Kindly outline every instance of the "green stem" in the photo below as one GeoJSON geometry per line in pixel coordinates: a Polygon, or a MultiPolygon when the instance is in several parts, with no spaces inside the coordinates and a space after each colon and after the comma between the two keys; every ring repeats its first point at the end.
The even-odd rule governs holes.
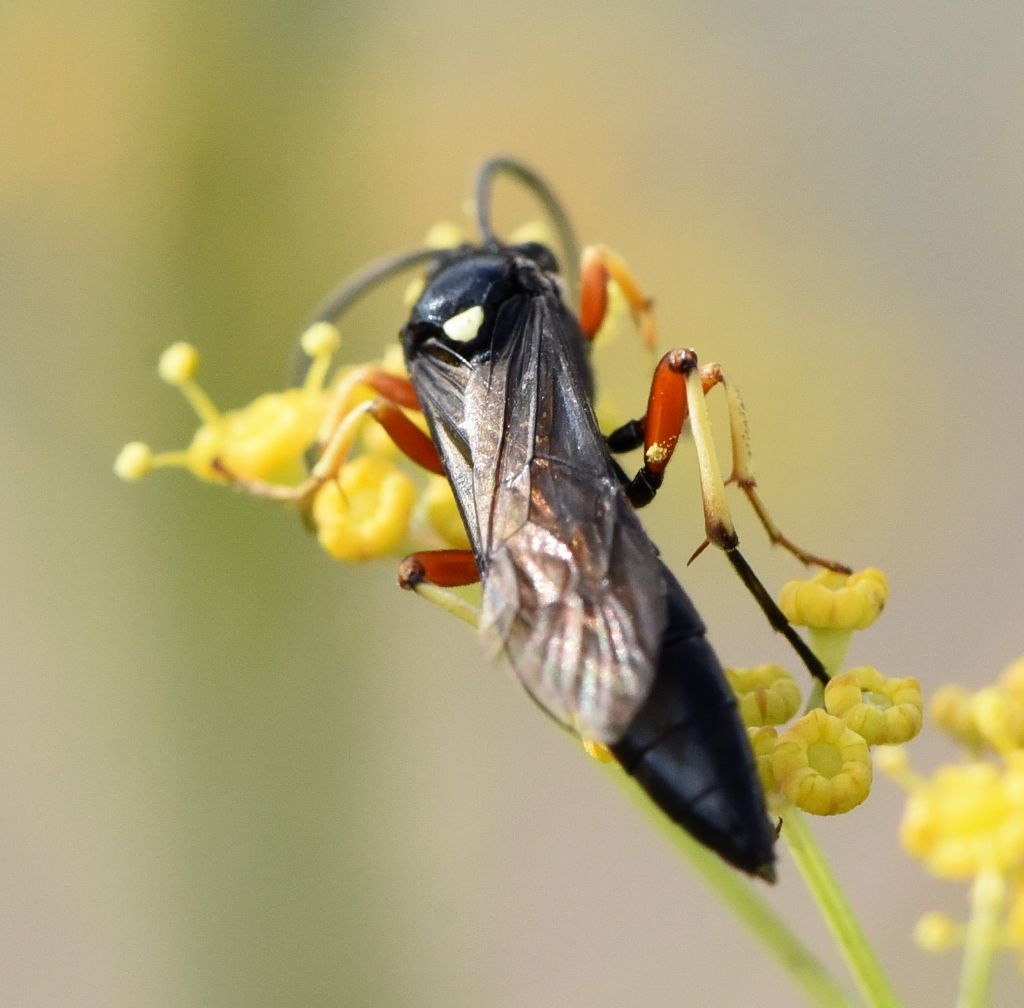
{"type": "Polygon", "coordinates": [[[833,677],[837,674],[847,654],[854,631],[812,627],[809,630],[811,641],[811,648],[822,663],[829,678],[833,677]]]}
{"type": "Polygon", "coordinates": [[[1000,924],[1006,893],[1006,886],[1002,876],[993,872],[983,872],[976,877],[972,890],[972,915],[967,928],[957,1003],[957,1008],[984,1008],[988,1003],[988,995],[994,954],[998,945],[1000,924]]]}
{"type": "MultiPolygon", "coordinates": [[[[630,784],[629,792],[654,825],[697,872],[725,905],[729,907],[815,1005],[825,1008],[853,1008],[854,1003],[825,967],[755,890],[752,883],[655,809],[648,798],[637,787],[630,784]]],[[[616,767],[615,775],[620,784],[630,780],[616,767]]]]}
{"type": "Polygon", "coordinates": [[[802,813],[792,806],[784,814],[782,834],[804,879],[840,949],[868,1005],[874,1008],[899,1008],[900,1003],[842,892],[818,845],[802,813]]]}

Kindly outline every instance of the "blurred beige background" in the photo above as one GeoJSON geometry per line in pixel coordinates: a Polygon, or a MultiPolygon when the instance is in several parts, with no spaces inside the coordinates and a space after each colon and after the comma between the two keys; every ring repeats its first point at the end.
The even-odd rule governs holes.
{"type": "MultiPolygon", "coordinates": [[[[890,573],[891,609],[851,656],[924,681],[983,683],[1021,652],[1022,470],[1022,18],[1019,4],[655,4],[45,3],[8,0],[0,14],[0,272],[4,559],[0,733],[0,1001],[17,1006],[560,1006],[793,1005],[799,996],[628,803],[480,652],[473,637],[394,588],[393,564],[342,569],[322,556],[291,515],[167,474],[125,487],[109,471],[121,442],[138,436],[165,448],[186,443],[192,420],[153,372],[159,350],[182,337],[201,346],[208,389],[226,407],[282,383],[302,319],[334,281],[379,253],[414,246],[435,219],[458,215],[475,165],[491,152],[513,153],[536,165],[567,201],[581,237],[619,248],[657,297],[662,345],[687,344],[726,364],[747,397],[762,488],[784,528],[808,545],[890,573]]],[[[927,908],[963,915],[963,889],[931,882],[897,848],[900,797],[882,780],[866,806],[818,831],[898,987],[913,1005],[949,1004],[957,957],[927,958],[909,943],[911,924],[927,908]]],[[[726,662],[791,661],[722,561],[708,553],[684,576],[726,662]]],[[[674,471],[648,522],[677,571],[701,535],[690,462],[674,471]]],[[[841,967],[789,863],[770,899],[830,963],[841,967]]],[[[385,296],[353,316],[345,334],[354,360],[374,356],[402,319],[385,296]]],[[[737,506],[750,557],[773,587],[796,573],[737,506]]],[[[642,401],[650,365],[627,346],[621,368],[636,378],[611,390],[627,412],[642,401]]],[[[914,748],[923,768],[952,753],[932,734],[914,748]]],[[[1020,975],[1005,969],[995,1004],[1020,1004],[1020,975]]],[[[502,189],[500,221],[529,208],[502,189]]]]}

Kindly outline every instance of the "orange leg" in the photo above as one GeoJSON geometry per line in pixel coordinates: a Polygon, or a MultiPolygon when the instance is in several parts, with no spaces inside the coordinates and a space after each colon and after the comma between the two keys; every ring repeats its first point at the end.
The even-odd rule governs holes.
{"type": "MultiPolygon", "coordinates": [[[[696,367],[696,356],[690,350],[673,350],[666,354],[657,366],[650,390],[647,412],[643,418],[626,423],[608,437],[609,447],[615,452],[631,450],[644,445],[644,464],[626,489],[633,506],[642,507],[651,501],[660,487],[683,426],[690,412],[687,390],[687,374],[696,367]]],[[[748,430],[743,403],[735,387],[728,382],[720,365],[713,363],[699,368],[700,391],[705,395],[720,384],[727,394],[732,448],[732,471],[725,483],[736,484],[748,499],[772,543],[783,547],[804,563],[846,573],[850,570],[846,565],[822,557],[801,548],[778,529],[757,492],[756,481],[752,470],[748,430]]],[[[728,549],[726,542],[735,535],[723,501],[709,506],[706,491],[705,503],[709,526],[709,540],[728,549]]]]}
{"type": "Polygon", "coordinates": [[[420,404],[414,388],[410,380],[380,369],[374,369],[364,377],[363,384],[372,388],[387,400],[406,409],[420,410],[420,404]]]}
{"type": "Polygon", "coordinates": [[[671,459],[689,411],[686,380],[686,375],[696,367],[696,357],[692,350],[676,349],[665,354],[656,367],[649,394],[647,411],[643,418],[629,422],[610,434],[607,439],[612,452],[622,452],[632,450],[642,445],[644,449],[644,464],[625,489],[632,504],[639,509],[652,501],[662,484],[665,470],[671,459]]]}
{"type": "Polygon", "coordinates": [[[581,297],[579,317],[580,325],[586,339],[592,340],[603,322],[607,309],[607,288],[609,279],[615,280],[631,309],[635,321],[640,327],[647,349],[653,351],[655,344],[655,332],[652,300],[643,294],[627,264],[618,254],[603,246],[589,246],[582,253],[581,276],[581,297]]]}
{"type": "Polygon", "coordinates": [[[480,576],[473,553],[469,550],[446,549],[448,550],[424,551],[411,554],[404,559],[399,568],[398,578],[400,587],[409,590],[414,590],[424,582],[444,588],[465,586],[479,582],[480,576]]]}
{"type": "Polygon", "coordinates": [[[413,462],[433,473],[443,476],[445,471],[432,440],[394,403],[379,396],[368,402],[365,412],[383,427],[397,447],[413,462]]]}
{"type": "Polygon", "coordinates": [[[364,365],[354,369],[340,380],[331,391],[318,436],[318,443],[322,453],[347,415],[353,410],[359,390],[368,387],[379,393],[384,399],[402,407],[419,410],[418,398],[409,379],[394,375],[374,365],[364,365]]]}
{"type": "Polygon", "coordinates": [[[398,581],[401,588],[414,591],[421,597],[438,605],[447,612],[476,627],[478,623],[478,610],[459,595],[446,589],[478,583],[480,577],[473,552],[466,550],[441,550],[414,553],[406,557],[399,566],[398,581]]]}

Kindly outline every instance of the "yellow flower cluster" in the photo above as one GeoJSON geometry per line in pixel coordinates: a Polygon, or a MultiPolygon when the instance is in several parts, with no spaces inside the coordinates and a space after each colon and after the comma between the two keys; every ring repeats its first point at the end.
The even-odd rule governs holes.
{"type": "MultiPolygon", "coordinates": [[[[824,692],[821,706],[814,706],[785,730],[778,729],[795,715],[802,699],[795,681],[778,665],[765,665],[746,669],[730,669],[725,671],[750,734],[759,777],[771,805],[781,812],[787,801],[815,815],[845,814],[867,798],[873,777],[869,746],[898,744],[910,740],[920,731],[923,701],[916,679],[890,679],[871,667],[858,667],[832,677],[824,692]]],[[[846,651],[853,631],[868,627],[884,608],[888,589],[884,575],[874,568],[848,575],[825,571],[808,580],[791,582],[783,588],[780,605],[790,622],[810,627],[814,644],[823,642],[832,660],[846,651]]]]}
{"type": "Polygon", "coordinates": [[[876,620],[884,607],[888,594],[888,585],[884,573],[876,568],[867,569],[847,575],[824,569],[810,579],[791,581],[784,586],[779,601],[780,607],[791,624],[809,628],[812,647],[830,675],[836,674],[843,662],[854,631],[866,629],[876,620]]]}
{"type": "Polygon", "coordinates": [[[847,575],[824,569],[808,580],[794,580],[784,585],[780,598],[780,607],[792,624],[823,630],[863,630],[872,625],[883,609],[888,595],[888,585],[884,573],[875,567],[847,575]]]}
{"type": "MultiPolygon", "coordinates": [[[[1024,657],[1005,668],[993,685],[972,693],[961,686],[946,686],[937,691],[929,707],[932,721],[961,745],[967,758],[964,762],[940,766],[929,779],[914,774],[903,757],[895,756],[885,768],[909,793],[900,833],[902,846],[939,878],[974,881],[974,914],[979,913],[979,902],[997,907],[997,943],[1018,949],[1024,969],[1024,657]]],[[[916,933],[920,945],[936,952],[965,942],[969,928],[933,912],[921,918],[916,933]]]]}
{"type": "Polygon", "coordinates": [[[939,877],[954,879],[972,878],[983,870],[1015,871],[1024,867],[1024,759],[1011,759],[1003,768],[984,761],[940,767],[932,777],[911,791],[900,833],[904,847],[939,877]]]}
{"type": "MultiPolygon", "coordinates": [[[[376,362],[340,369],[333,379],[328,378],[340,335],[332,324],[319,321],[302,336],[302,348],[312,360],[303,385],[261,395],[240,409],[221,412],[195,379],[200,360],[196,349],[187,343],[176,343],[162,353],[157,370],[164,381],[181,391],[201,421],[187,449],[156,454],[145,443],[133,442],[124,447],[113,465],[117,476],[133,482],[157,468],[186,468],[202,480],[234,486],[255,495],[296,505],[307,515],[324,550],[342,561],[362,561],[419,549],[469,546],[448,481],[425,474],[403,458],[381,427],[362,423],[366,413],[361,409],[374,394],[364,381],[373,373],[403,374],[401,360],[392,355],[376,362]],[[310,452],[318,456],[331,451],[338,457],[323,474],[310,478],[307,459],[310,452]],[[356,427],[365,427],[360,444],[355,444],[356,427]]],[[[415,411],[406,412],[423,429],[422,415],[415,411]]]]}
{"type": "Polygon", "coordinates": [[[765,664],[747,668],[725,668],[726,678],[739,703],[741,718],[748,727],[756,727],[783,724],[794,716],[800,705],[802,695],[794,679],[778,664],[765,664]]]}
{"type": "MultiPolygon", "coordinates": [[[[263,394],[239,409],[221,412],[196,380],[200,357],[193,345],[182,342],[170,346],[160,357],[158,372],[165,382],[181,391],[201,421],[187,449],[156,453],[143,441],[126,444],[115,461],[114,471],[122,480],[136,481],[158,468],[185,468],[202,480],[231,486],[266,499],[297,505],[316,532],[320,544],[334,559],[360,561],[418,550],[470,547],[448,480],[425,472],[407,460],[381,426],[364,423],[374,391],[366,382],[374,374],[406,375],[398,346],[378,361],[331,370],[341,337],[333,324],[318,321],[303,334],[300,346],[312,360],[302,385],[263,394]]],[[[449,249],[467,241],[463,228],[444,221],[431,228],[425,240],[426,248],[449,249]]],[[[554,237],[544,224],[527,224],[511,236],[512,243],[535,239],[551,246],[554,237]]],[[[622,297],[612,289],[612,306],[602,334],[621,325],[622,297]]],[[[408,307],[418,298],[424,282],[421,276],[411,282],[404,298],[408,307]]],[[[405,409],[406,416],[423,431],[426,425],[419,410],[405,409]]]]}

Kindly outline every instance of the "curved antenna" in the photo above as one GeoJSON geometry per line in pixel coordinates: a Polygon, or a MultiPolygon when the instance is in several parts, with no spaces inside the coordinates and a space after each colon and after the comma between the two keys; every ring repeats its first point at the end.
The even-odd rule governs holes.
{"type": "Polygon", "coordinates": [[[424,248],[383,258],[372,262],[339,284],[318,306],[306,325],[322,321],[334,322],[364,294],[378,284],[405,270],[435,258],[445,250],[436,248],[424,248]]]}
{"type": "Polygon", "coordinates": [[[499,156],[487,160],[478,171],[474,187],[474,208],[483,244],[499,243],[491,223],[491,191],[495,177],[500,174],[510,175],[527,188],[537,197],[552,220],[566,259],[563,267],[572,298],[577,298],[579,283],[579,251],[572,225],[561,203],[545,182],[526,165],[514,159],[499,156]]]}
{"type": "MultiPolygon", "coordinates": [[[[305,328],[322,321],[334,322],[368,291],[379,284],[408,269],[434,259],[445,250],[434,248],[424,248],[383,258],[372,262],[341,282],[331,293],[326,296],[307,321],[305,328]]],[[[310,359],[300,349],[293,371],[300,385],[311,363],[310,359]]]]}

